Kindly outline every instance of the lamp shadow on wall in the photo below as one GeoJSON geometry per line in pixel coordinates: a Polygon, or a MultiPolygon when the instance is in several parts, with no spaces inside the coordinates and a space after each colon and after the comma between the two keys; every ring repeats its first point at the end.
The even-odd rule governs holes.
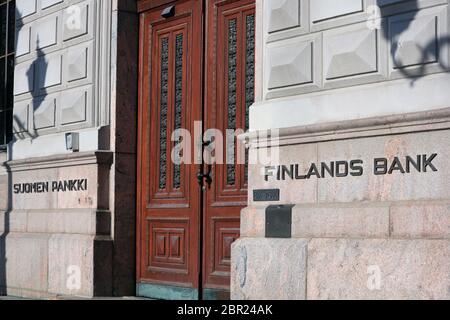
{"type": "MultiPolygon", "coordinates": [[[[381,33],[384,38],[390,45],[390,56],[394,69],[400,73],[403,77],[411,79],[410,85],[413,87],[416,81],[427,74],[427,69],[430,64],[438,64],[442,70],[448,70],[450,65],[446,65],[440,57],[445,48],[450,47],[450,36],[439,37],[438,35],[433,39],[422,45],[416,42],[412,43],[408,43],[409,38],[401,39],[409,30],[412,24],[417,17],[419,10],[418,0],[408,1],[408,19],[402,20],[395,24],[395,27],[386,23],[381,23],[381,33]],[[407,63],[401,55],[401,49],[406,45],[406,49],[418,52],[419,58],[413,63],[407,63]]],[[[380,9],[380,14],[383,19],[390,15],[388,5],[383,5],[386,0],[377,0],[377,4],[380,9]]]]}
{"type": "MultiPolygon", "coordinates": [[[[30,105],[33,109],[33,115],[41,107],[47,95],[47,90],[45,87],[45,80],[47,75],[48,63],[45,58],[44,53],[40,47],[39,38],[36,39],[36,51],[34,61],[30,62],[30,65],[26,73],[28,85],[31,93],[30,105]],[[35,72],[39,69],[39,75],[35,72]]],[[[8,295],[7,288],[7,237],[11,230],[10,224],[13,207],[13,201],[12,197],[13,193],[12,173],[8,161],[4,165],[7,172],[7,195],[5,212],[3,221],[0,221],[3,225],[3,231],[0,235],[0,296],[4,296],[8,295]]],[[[10,161],[14,159],[14,144],[20,140],[30,139],[32,141],[39,136],[35,127],[33,119],[27,115],[29,121],[33,121],[31,127],[21,119],[13,111],[13,135],[11,143],[8,146],[7,160],[10,161]]],[[[16,48],[15,52],[17,52],[18,36],[20,31],[24,25],[19,13],[16,8],[15,42],[16,48]]]]}

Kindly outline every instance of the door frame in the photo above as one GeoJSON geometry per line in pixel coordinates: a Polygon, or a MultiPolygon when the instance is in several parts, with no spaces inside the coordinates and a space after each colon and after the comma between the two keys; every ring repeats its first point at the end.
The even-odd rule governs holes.
{"type": "MultiPolygon", "coordinates": [[[[148,117],[148,100],[144,100],[143,90],[151,90],[151,87],[143,86],[149,83],[147,79],[152,66],[148,62],[152,55],[152,49],[148,49],[151,34],[147,32],[148,22],[145,16],[157,9],[161,10],[165,6],[181,4],[189,0],[139,0],[138,9],[140,23],[139,42],[138,113],[138,131],[137,160],[136,227],[136,272],[137,295],[148,296],[149,288],[153,294],[157,292],[166,297],[187,299],[208,298],[206,299],[228,298],[227,294],[222,286],[214,283],[210,288],[205,288],[207,270],[206,269],[206,259],[212,257],[206,257],[206,245],[204,239],[207,238],[205,232],[211,232],[206,223],[209,200],[207,193],[200,191],[199,196],[198,221],[198,281],[196,285],[198,292],[189,288],[173,286],[163,283],[159,286],[153,283],[148,287],[143,280],[142,259],[143,241],[142,237],[146,234],[143,230],[145,205],[142,187],[144,182],[148,185],[143,167],[145,166],[146,153],[148,148],[143,146],[143,142],[149,143],[148,139],[150,132],[146,131],[151,127],[144,122],[148,117]]],[[[217,5],[225,5],[232,4],[235,0],[202,0],[200,36],[202,44],[199,52],[201,64],[201,72],[199,84],[201,93],[201,105],[199,109],[204,130],[210,126],[214,121],[208,118],[211,111],[206,104],[210,104],[211,99],[211,91],[206,87],[211,69],[208,65],[210,60],[209,56],[216,48],[211,45],[211,41],[217,46],[216,40],[212,41],[215,36],[210,32],[217,32],[216,28],[218,21],[215,12],[210,12],[217,5]],[[209,25],[214,23],[214,27],[209,25]]],[[[249,4],[252,0],[248,0],[244,6],[248,10],[249,4]]],[[[240,195],[234,202],[241,202],[240,195]]],[[[193,164],[191,166],[197,168],[202,166],[193,164]]],[[[213,60],[218,58],[214,55],[213,60]]],[[[253,1],[253,11],[255,5],[253,1]]]]}

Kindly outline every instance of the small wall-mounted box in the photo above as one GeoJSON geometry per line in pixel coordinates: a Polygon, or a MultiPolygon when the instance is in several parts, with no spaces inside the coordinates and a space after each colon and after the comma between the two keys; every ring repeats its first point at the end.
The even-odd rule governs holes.
{"type": "Polygon", "coordinates": [[[79,133],[70,132],[65,134],[66,148],[66,150],[74,152],[78,152],[79,150],[79,133]]]}

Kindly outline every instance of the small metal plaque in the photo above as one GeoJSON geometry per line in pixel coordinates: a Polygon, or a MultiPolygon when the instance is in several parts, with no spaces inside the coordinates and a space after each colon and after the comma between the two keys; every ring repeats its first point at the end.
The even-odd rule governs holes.
{"type": "Polygon", "coordinates": [[[266,238],[291,238],[292,226],[292,209],[295,205],[274,205],[266,207],[266,223],[265,234],[266,238]]]}
{"type": "Polygon", "coordinates": [[[256,189],[258,190],[253,190],[253,201],[280,201],[280,189],[256,189]]]}

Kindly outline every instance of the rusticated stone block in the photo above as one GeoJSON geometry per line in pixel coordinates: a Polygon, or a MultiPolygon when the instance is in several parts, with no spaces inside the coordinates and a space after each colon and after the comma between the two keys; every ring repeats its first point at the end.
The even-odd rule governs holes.
{"type": "Polygon", "coordinates": [[[94,241],[93,236],[71,235],[52,235],[49,240],[49,271],[48,280],[49,292],[56,294],[90,297],[94,296],[94,241]]]}
{"type": "Polygon", "coordinates": [[[9,232],[16,233],[27,232],[27,212],[18,210],[19,211],[5,212],[0,212],[0,233],[3,232],[5,233],[5,237],[9,232]]]}
{"type": "MultiPolygon", "coordinates": [[[[96,227],[97,213],[95,210],[87,209],[76,209],[72,210],[66,209],[68,210],[29,210],[27,216],[27,231],[37,233],[65,233],[69,234],[92,235],[96,235],[96,227]]],[[[13,211],[11,214],[19,213],[19,211],[13,211]]]]}
{"type": "Polygon", "coordinates": [[[36,0],[17,0],[16,2],[17,10],[17,14],[19,18],[23,18],[32,14],[36,12],[37,7],[36,4],[36,0]]]}
{"type": "Polygon", "coordinates": [[[430,202],[421,204],[416,203],[398,206],[394,205],[391,209],[391,236],[395,238],[450,238],[450,202],[430,202]]]}
{"type": "Polygon", "coordinates": [[[267,67],[269,76],[267,85],[268,89],[273,89],[309,83],[313,81],[312,65],[313,61],[313,42],[309,41],[298,42],[298,40],[294,42],[289,42],[279,47],[273,47],[268,50],[268,65],[267,67]]]}
{"type": "Polygon", "coordinates": [[[378,237],[385,238],[389,236],[389,205],[381,205],[355,204],[350,206],[331,204],[333,205],[309,206],[295,206],[293,209],[293,215],[292,236],[298,238],[326,238],[335,237],[352,238],[350,237],[373,238],[378,237]]]}
{"type": "Polygon", "coordinates": [[[266,3],[267,7],[266,10],[269,18],[268,21],[268,28],[269,32],[276,32],[281,30],[290,28],[295,27],[300,25],[300,0],[273,0],[266,3]]]}
{"type": "Polygon", "coordinates": [[[320,143],[318,147],[320,161],[328,161],[332,159],[360,159],[364,161],[364,175],[342,178],[333,178],[319,179],[318,186],[318,202],[324,203],[333,202],[354,202],[435,200],[450,198],[449,178],[450,170],[447,160],[450,156],[450,150],[447,143],[449,135],[448,131],[435,131],[423,133],[416,133],[401,135],[355,139],[350,143],[344,140],[320,143]],[[409,156],[416,160],[417,155],[425,155],[429,159],[433,154],[437,154],[432,162],[437,171],[427,168],[423,168],[419,171],[413,168],[410,173],[395,171],[390,174],[374,175],[374,158],[386,158],[390,167],[395,157],[399,159],[404,167],[406,167],[405,158],[409,156]]]}
{"type": "Polygon", "coordinates": [[[250,299],[254,300],[267,299],[277,300],[281,299],[296,300],[300,300],[305,298],[306,288],[306,261],[307,241],[294,239],[273,239],[248,238],[244,239],[240,239],[232,245],[232,265],[231,298],[239,300],[250,299]]]}
{"type": "Polygon", "coordinates": [[[241,212],[241,216],[240,235],[242,237],[265,237],[265,206],[263,207],[248,207],[244,208],[241,212]]]}
{"type": "Polygon", "coordinates": [[[48,284],[48,235],[41,234],[9,233],[6,238],[0,236],[0,247],[5,248],[5,258],[3,268],[5,283],[0,283],[0,287],[7,286],[7,294],[31,298],[47,296],[48,284]]]}
{"type": "Polygon", "coordinates": [[[353,13],[358,12],[363,10],[363,2],[359,0],[351,0],[344,2],[338,4],[337,2],[328,0],[317,0],[311,2],[311,21],[315,22],[353,13]]]}
{"type": "Polygon", "coordinates": [[[371,240],[313,239],[308,244],[307,299],[450,299],[450,241],[444,240],[371,240]]]}

